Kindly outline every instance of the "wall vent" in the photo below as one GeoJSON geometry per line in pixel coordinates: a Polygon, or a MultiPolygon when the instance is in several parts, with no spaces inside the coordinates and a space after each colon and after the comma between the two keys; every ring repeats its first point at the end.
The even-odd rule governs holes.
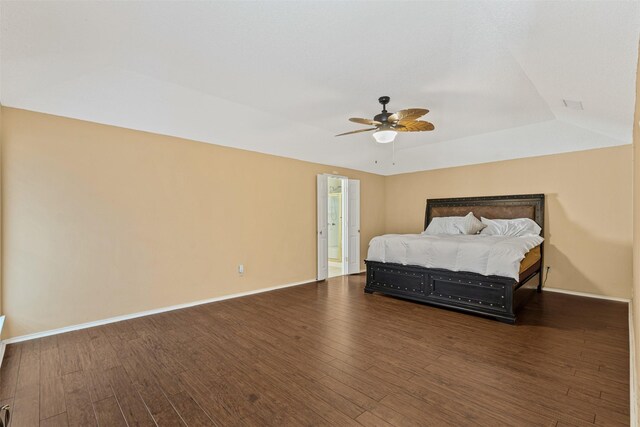
{"type": "Polygon", "coordinates": [[[584,110],[583,105],[581,101],[578,101],[563,99],[563,103],[566,108],[568,108],[576,110],[584,110]]]}

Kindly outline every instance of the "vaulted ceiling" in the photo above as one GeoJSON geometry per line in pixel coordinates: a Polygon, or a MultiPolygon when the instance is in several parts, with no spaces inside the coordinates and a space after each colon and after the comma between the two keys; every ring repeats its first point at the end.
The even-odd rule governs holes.
{"type": "Polygon", "coordinates": [[[349,2],[311,1],[289,2],[31,2],[3,0],[0,6],[0,104],[9,106],[383,174],[391,174],[611,146],[631,143],[640,16],[640,1],[543,1],[349,2]],[[390,111],[416,106],[432,110],[425,118],[435,124],[436,131],[398,135],[395,146],[376,144],[370,133],[334,138],[335,134],[359,128],[347,117],[371,117],[380,111],[378,96],[391,95],[390,111]],[[566,108],[562,99],[582,102],[582,110],[566,108]]]}

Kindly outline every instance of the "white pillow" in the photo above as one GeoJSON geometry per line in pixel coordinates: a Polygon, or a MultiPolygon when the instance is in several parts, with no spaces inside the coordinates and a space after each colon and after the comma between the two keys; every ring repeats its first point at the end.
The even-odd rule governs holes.
{"type": "Polygon", "coordinates": [[[437,235],[442,234],[451,235],[462,234],[461,230],[455,225],[464,221],[464,217],[436,217],[432,218],[427,228],[422,234],[425,235],[437,235]]]}
{"type": "Polygon", "coordinates": [[[472,212],[469,212],[463,219],[461,223],[456,224],[456,228],[457,226],[463,234],[469,235],[473,235],[477,234],[487,226],[476,218],[472,212]]]}
{"type": "Polygon", "coordinates": [[[496,219],[492,220],[482,217],[481,222],[487,226],[481,231],[481,235],[519,236],[540,235],[541,227],[534,221],[528,218],[508,219],[496,219]]]}
{"type": "Polygon", "coordinates": [[[486,226],[474,216],[472,212],[469,212],[466,216],[444,217],[436,217],[432,219],[428,227],[422,234],[425,235],[434,235],[443,234],[448,235],[471,234],[476,234],[486,226]]]}

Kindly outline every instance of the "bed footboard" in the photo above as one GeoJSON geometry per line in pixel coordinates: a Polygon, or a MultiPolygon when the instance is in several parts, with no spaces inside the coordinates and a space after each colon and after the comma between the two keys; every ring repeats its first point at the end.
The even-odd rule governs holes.
{"type": "MultiPolygon", "coordinates": [[[[484,276],[479,274],[466,272],[455,272],[447,270],[422,268],[417,266],[406,266],[398,264],[365,261],[367,268],[367,272],[365,292],[370,293],[376,292],[430,304],[488,316],[504,322],[513,324],[516,320],[514,298],[514,293],[524,285],[511,278],[496,276],[484,276]]],[[[529,281],[535,274],[525,280],[529,281]]]]}

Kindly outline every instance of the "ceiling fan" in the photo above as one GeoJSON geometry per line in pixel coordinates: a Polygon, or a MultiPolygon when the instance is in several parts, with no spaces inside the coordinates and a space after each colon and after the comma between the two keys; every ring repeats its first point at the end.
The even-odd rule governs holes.
{"type": "Polygon", "coordinates": [[[340,136],[371,131],[375,131],[373,134],[375,140],[379,143],[388,143],[393,142],[398,132],[408,132],[431,131],[435,128],[433,124],[429,122],[421,120],[415,120],[430,112],[427,109],[413,108],[402,110],[395,113],[390,113],[385,109],[390,100],[390,96],[381,96],[378,101],[384,106],[382,112],[374,117],[373,120],[361,118],[349,118],[352,122],[374,126],[375,127],[343,133],[335,136],[340,136]]]}

